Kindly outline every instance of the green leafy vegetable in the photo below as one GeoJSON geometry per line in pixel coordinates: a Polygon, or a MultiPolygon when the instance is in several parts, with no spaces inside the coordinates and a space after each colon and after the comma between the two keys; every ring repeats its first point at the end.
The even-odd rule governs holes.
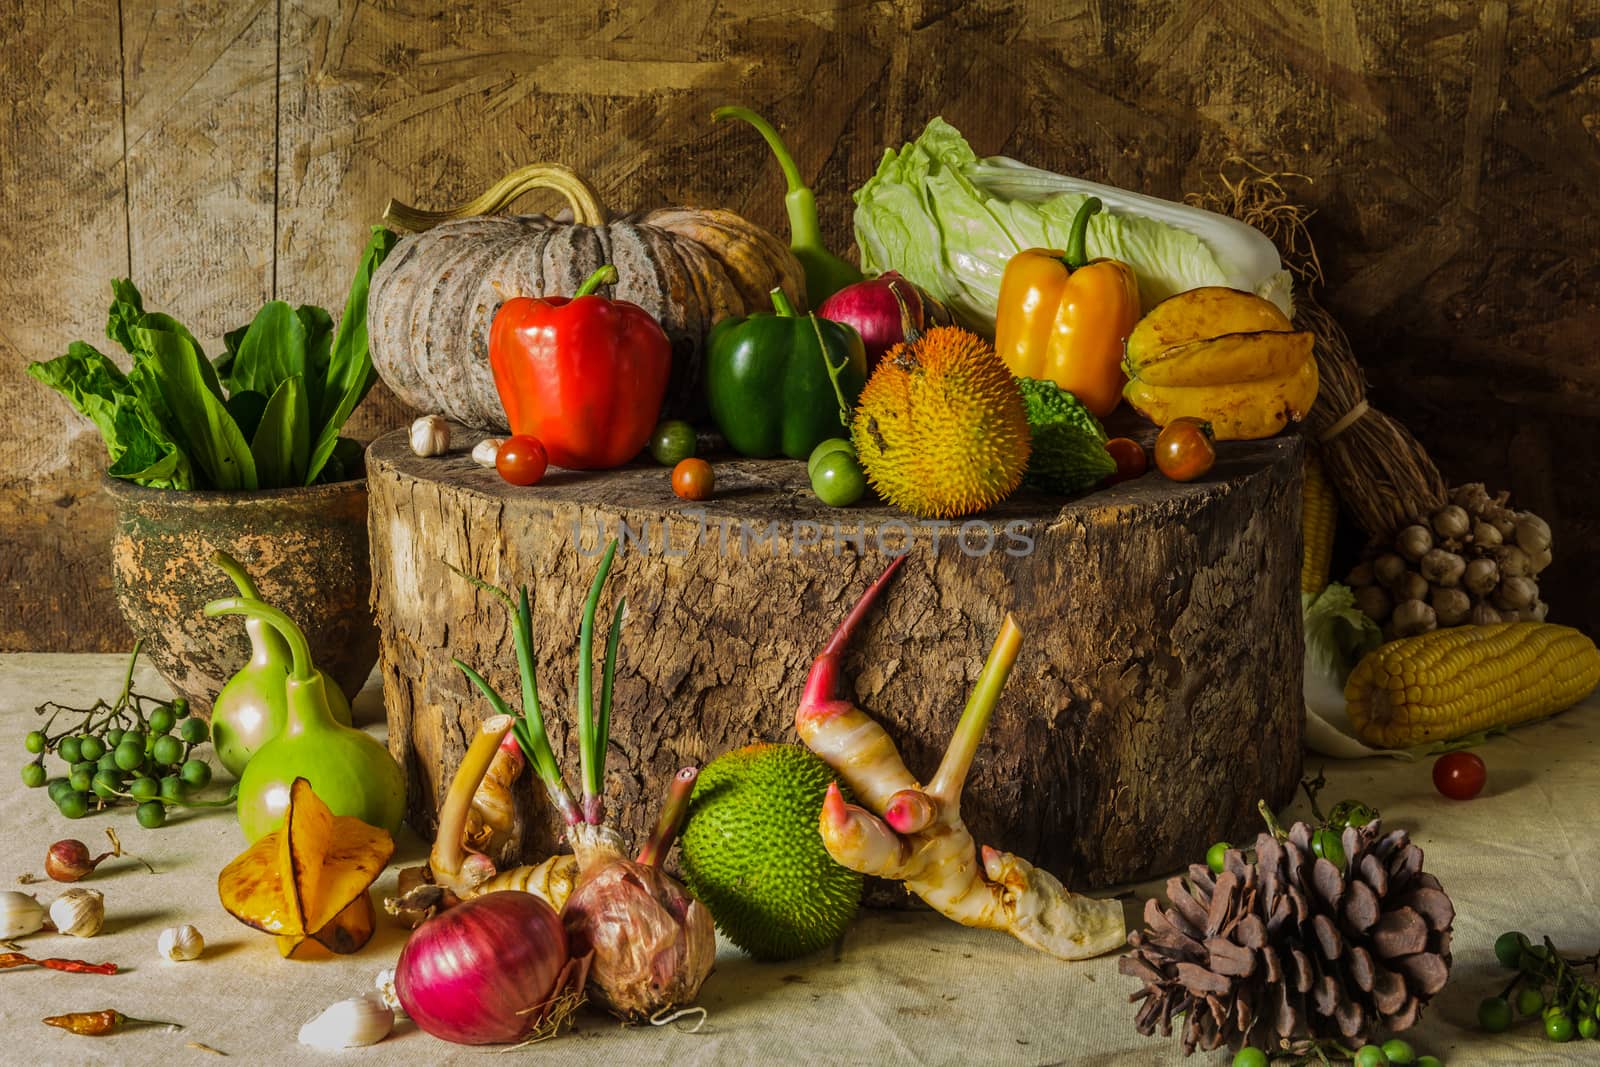
{"type": "Polygon", "coordinates": [[[1031,247],[1064,248],[1075,212],[1089,196],[1099,197],[1107,208],[1090,220],[1087,243],[1090,256],[1116,258],[1131,265],[1139,279],[1142,303],[1147,307],[1175,293],[1203,285],[1224,285],[1254,291],[1289,311],[1289,278],[1271,241],[1247,224],[1212,212],[1034,168],[1000,156],[980,160],[955,128],[935,117],[916,141],[885,153],[876,174],[855,192],[854,226],[865,273],[896,270],[946,304],[967,327],[992,335],[1000,281],[1009,258],[1031,247]]]}
{"type": "Polygon", "coordinates": [[[375,227],[357,269],[337,333],[331,316],[324,308],[271,301],[247,325],[224,335],[222,354],[213,365],[189,330],[168,315],[145,310],[139,290],[128,279],[114,279],[106,333],[132,356],[132,368],[125,374],[112,360],[85,342],[74,342],[61,358],[29,364],[29,374],[59,392],[98,428],[107,447],[110,475],[155,488],[244,490],[297,486],[360,476],[363,449],[338,433],[377,378],[368,353],[365,309],[371,277],[396,240],[393,234],[375,227]]]}
{"type": "Polygon", "coordinates": [[[1354,595],[1349,587],[1339,583],[1331,583],[1318,595],[1302,594],[1307,667],[1335,677],[1342,690],[1345,678],[1363,656],[1383,642],[1381,632],[1377,624],[1356,606],[1354,595]]]}

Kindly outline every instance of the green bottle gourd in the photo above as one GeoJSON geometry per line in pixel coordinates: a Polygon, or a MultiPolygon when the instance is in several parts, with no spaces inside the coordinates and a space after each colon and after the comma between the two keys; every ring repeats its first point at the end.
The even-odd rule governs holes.
{"type": "Polygon", "coordinates": [[[405,785],[401,769],[381,742],[357,729],[339,724],[332,715],[328,694],[331,686],[313,664],[303,632],[284,612],[251,598],[237,597],[213,601],[205,606],[207,616],[241,614],[271,626],[287,642],[293,665],[284,681],[286,712],[283,732],[261,747],[246,766],[239,783],[237,810],[241,829],[252,842],[281,825],[288,804],[291,785],[298,776],[308,779],[317,796],[337,815],[351,816],[395,834],[404,815],[405,785]]]}
{"type": "MultiPolygon", "coordinates": [[[[256,751],[282,731],[286,716],[286,691],[284,682],[291,668],[290,650],[278,632],[260,619],[247,617],[244,623],[252,648],[250,660],[224,685],[214,701],[211,717],[212,745],[224,767],[237,779],[256,751]]],[[[230,577],[243,598],[262,600],[251,578],[236,559],[218,550],[210,560],[230,577]]],[[[349,703],[339,686],[330,684],[327,688],[329,706],[335,720],[348,727],[352,721],[349,703]]]]}

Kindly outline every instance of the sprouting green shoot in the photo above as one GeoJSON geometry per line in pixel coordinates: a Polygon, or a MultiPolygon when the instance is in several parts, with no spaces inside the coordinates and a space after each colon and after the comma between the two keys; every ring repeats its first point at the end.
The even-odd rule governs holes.
{"type": "Polygon", "coordinates": [[[619,601],[608,633],[603,670],[597,735],[602,755],[608,745],[614,676],[622,626],[626,618],[626,597],[619,601]]]}
{"type": "MultiPolygon", "coordinates": [[[[615,556],[618,542],[614,537],[609,544],[590,587],[583,614],[580,632],[580,656],[577,698],[579,718],[580,761],[583,784],[583,810],[585,819],[593,825],[602,822],[604,765],[607,735],[601,730],[610,709],[596,719],[593,697],[593,642],[595,617],[601,592],[615,556]]],[[[609,691],[609,681],[604,685],[609,691]]]]}

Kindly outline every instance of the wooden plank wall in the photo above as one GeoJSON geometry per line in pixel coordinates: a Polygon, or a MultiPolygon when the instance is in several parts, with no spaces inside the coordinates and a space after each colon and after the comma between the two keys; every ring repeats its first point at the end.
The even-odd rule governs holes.
{"type": "MultiPolygon", "coordinates": [[[[1369,370],[1375,401],[1415,428],[1452,480],[1484,479],[1553,520],[1558,560],[1545,583],[1557,617],[1600,627],[1600,582],[1585,550],[1600,546],[1600,347],[1600,208],[1600,0],[1193,0],[975,0],[600,3],[305,0],[13,0],[0,15],[0,377],[0,648],[117,648],[128,642],[111,602],[101,445],[65,405],[22,374],[24,364],[101,333],[109,278],[131,272],[152,305],[174,312],[211,343],[271,296],[338,307],[363,234],[392,194],[433,206],[463,199],[517,163],[560,159],[588,175],[616,209],[676,202],[723,204],[781,228],[781,178],[749,130],[707,122],[715,104],[750,102],[779,123],[817,189],[825,227],[840,247],[849,242],[850,191],[872,172],[881,153],[942,113],[979,148],[1169,197],[1204,187],[1230,154],[1301,174],[1331,292],[1369,370]]],[[[380,389],[358,417],[368,435],[406,417],[380,389]]]]}

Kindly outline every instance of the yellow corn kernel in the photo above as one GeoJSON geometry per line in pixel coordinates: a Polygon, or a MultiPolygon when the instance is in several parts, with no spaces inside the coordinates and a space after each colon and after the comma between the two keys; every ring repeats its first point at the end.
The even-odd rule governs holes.
{"type": "Polygon", "coordinates": [[[1303,488],[1303,549],[1301,579],[1301,592],[1315,596],[1323,591],[1329,580],[1332,547],[1335,530],[1337,503],[1320,461],[1314,453],[1308,453],[1305,465],[1303,488]]]}
{"type": "Polygon", "coordinates": [[[1543,622],[1521,622],[1442,629],[1386,643],[1365,656],[1348,678],[1345,693],[1348,713],[1356,735],[1367,744],[1385,747],[1404,747],[1445,740],[1541,718],[1571,706],[1600,685],[1600,652],[1592,640],[1576,629],[1543,622]]]}

